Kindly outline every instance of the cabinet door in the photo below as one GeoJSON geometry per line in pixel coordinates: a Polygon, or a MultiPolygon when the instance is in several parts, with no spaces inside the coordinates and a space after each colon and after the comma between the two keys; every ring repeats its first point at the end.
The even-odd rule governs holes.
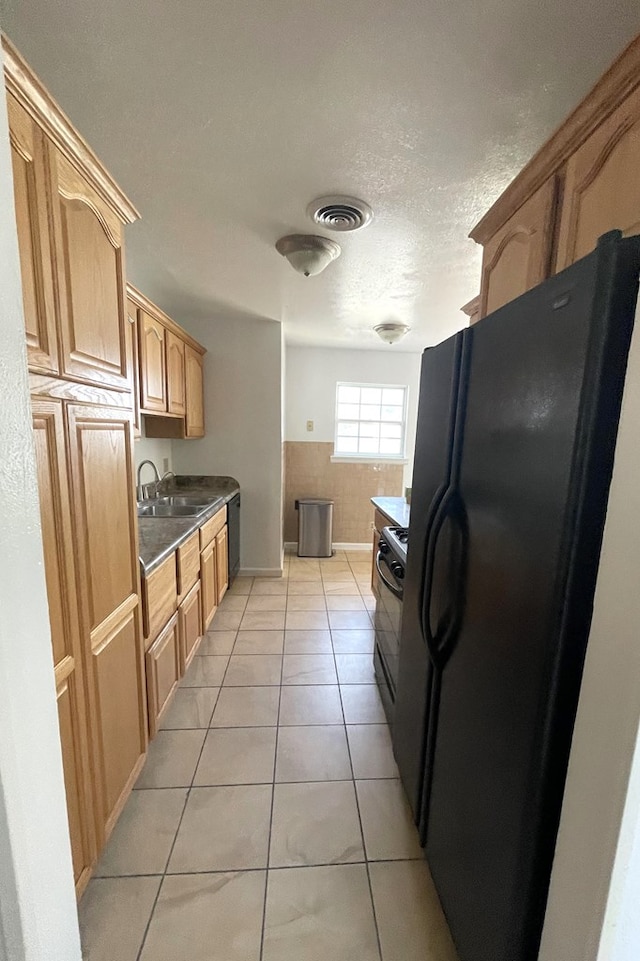
{"type": "Polygon", "coordinates": [[[58,373],[58,354],[49,221],[50,197],[49,144],[38,126],[10,94],[7,99],[13,174],[15,208],[23,294],[23,303],[29,366],[35,372],[58,373]]]}
{"type": "Polygon", "coordinates": [[[197,650],[202,634],[201,587],[201,583],[199,579],[191,589],[181,604],[179,610],[180,653],[181,657],[181,673],[185,672],[197,650]]]}
{"type": "Polygon", "coordinates": [[[571,157],[567,164],[558,246],[557,270],[561,270],[593,250],[600,235],[617,228],[628,235],[640,232],[640,90],[639,87],[585,142],[571,157]]]}
{"type": "Polygon", "coordinates": [[[228,586],[228,529],[226,525],[216,536],[216,555],[217,577],[217,603],[220,604],[228,586]]]}
{"type": "Polygon", "coordinates": [[[127,321],[128,349],[130,353],[129,369],[131,374],[132,404],[133,410],[133,430],[135,438],[139,438],[141,434],[140,401],[139,360],[138,335],[138,309],[134,301],[127,299],[127,321]]]}
{"type": "Polygon", "coordinates": [[[147,740],[146,698],[139,604],[139,578],[134,476],[133,443],[129,412],[111,408],[68,405],[67,416],[74,510],[75,515],[80,597],[82,604],[84,643],[90,654],[88,683],[96,788],[98,792],[97,825],[100,842],[108,835],[125,801],[142,764],[147,740]]]}
{"type": "Polygon", "coordinates": [[[217,575],[216,552],[216,543],[215,538],[201,553],[202,628],[206,631],[217,609],[217,575]]]}
{"type": "Polygon", "coordinates": [[[185,342],[171,331],[167,330],[166,335],[167,392],[167,408],[169,413],[180,414],[185,414],[185,342]]]}
{"type": "Polygon", "coordinates": [[[88,723],[85,697],[83,655],[76,599],[74,561],[68,480],[66,467],[63,402],[36,398],[33,403],[33,420],[46,580],[65,784],[75,884],[79,896],[86,885],[96,853],[88,746],[88,723]]]}
{"type": "Polygon", "coordinates": [[[482,277],[480,313],[483,317],[519,296],[545,279],[549,276],[556,193],[555,178],[550,178],[507,222],[484,247],[482,277]]]}
{"type": "Polygon", "coordinates": [[[124,258],[121,222],[64,156],[52,148],[50,152],[52,175],[55,191],[53,207],[62,346],[61,373],[66,377],[93,384],[113,387],[125,391],[130,390],[126,326],[126,307],[124,258]]]}
{"type": "Polygon", "coordinates": [[[190,438],[203,437],[205,433],[204,418],[203,373],[203,363],[202,356],[187,344],[185,350],[186,403],[185,437],[190,438]]]}
{"type": "Polygon", "coordinates": [[[144,311],[140,310],[139,327],[140,373],[141,406],[143,410],[167,412],[166,378],[166,331],[164,326],[144,311]]]}
{"type": "Polygon", "coordinates": [[[146,654],[146,673],[148,704],[149,727],[150,737],[154,736],[158,729],[160,720],[172,697],[180,678],[180,665],[178,627],[178,617],[175,613],[146,654]]]}

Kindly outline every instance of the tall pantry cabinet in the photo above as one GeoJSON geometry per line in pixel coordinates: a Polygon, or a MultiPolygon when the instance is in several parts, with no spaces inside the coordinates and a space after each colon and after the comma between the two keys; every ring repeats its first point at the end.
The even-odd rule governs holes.
{"type": "Polygon", "coordinates": [[[4,59],[31,393],[53,655],[73,863],[77,890],[81,893],[142,765],[147,745],[146,705],[141,621],[133,449],[134,373],[125,288],[123,227],[139,215],[10,43],[3,37],[4,59]]]}

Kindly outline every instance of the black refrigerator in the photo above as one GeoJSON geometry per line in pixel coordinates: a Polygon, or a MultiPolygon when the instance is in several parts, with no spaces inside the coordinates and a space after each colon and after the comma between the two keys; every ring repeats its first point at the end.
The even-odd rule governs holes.
{"type": "Polygon", "coordinates": [[[588,635],[627,358],[637,302],[640,240],[612,232],[602,237],[594,253],[423,355],[394,731],[394,750],[438,893],[461,961],[533,961],[537,958],[588,635]]]}

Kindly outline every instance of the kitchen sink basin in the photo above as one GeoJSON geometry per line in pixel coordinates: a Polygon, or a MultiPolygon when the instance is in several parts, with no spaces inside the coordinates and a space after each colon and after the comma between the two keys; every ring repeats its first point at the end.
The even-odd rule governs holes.
{"type": "Polygon", "coordinates": [[[204,495],[164,495],[156,498],[157,505],[165,505],[173,507],[184,506],[190,507],[195,506],[202,508],[208,508],[212,503],[221,498],[208,498],[204,495]]]}
{"type": "Polygon", "coordinates": [[[173,504],[155,503],[153,504],[144,504],[138,506],[138,517],[194,517],[208,510],[210,505],[194,504],[190,505],[178,504],[173,504]]]}

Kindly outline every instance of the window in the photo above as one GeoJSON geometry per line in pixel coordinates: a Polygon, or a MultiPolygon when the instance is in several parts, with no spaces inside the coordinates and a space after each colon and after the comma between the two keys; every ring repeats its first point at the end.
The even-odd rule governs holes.
{"type": "Polygon", "coordinates": [[[405,432],[407,387],[381,385],[338,383],[336,394],[336,424],[334,456],[338,458],[389,459],[405,459],[405,432]]]}

